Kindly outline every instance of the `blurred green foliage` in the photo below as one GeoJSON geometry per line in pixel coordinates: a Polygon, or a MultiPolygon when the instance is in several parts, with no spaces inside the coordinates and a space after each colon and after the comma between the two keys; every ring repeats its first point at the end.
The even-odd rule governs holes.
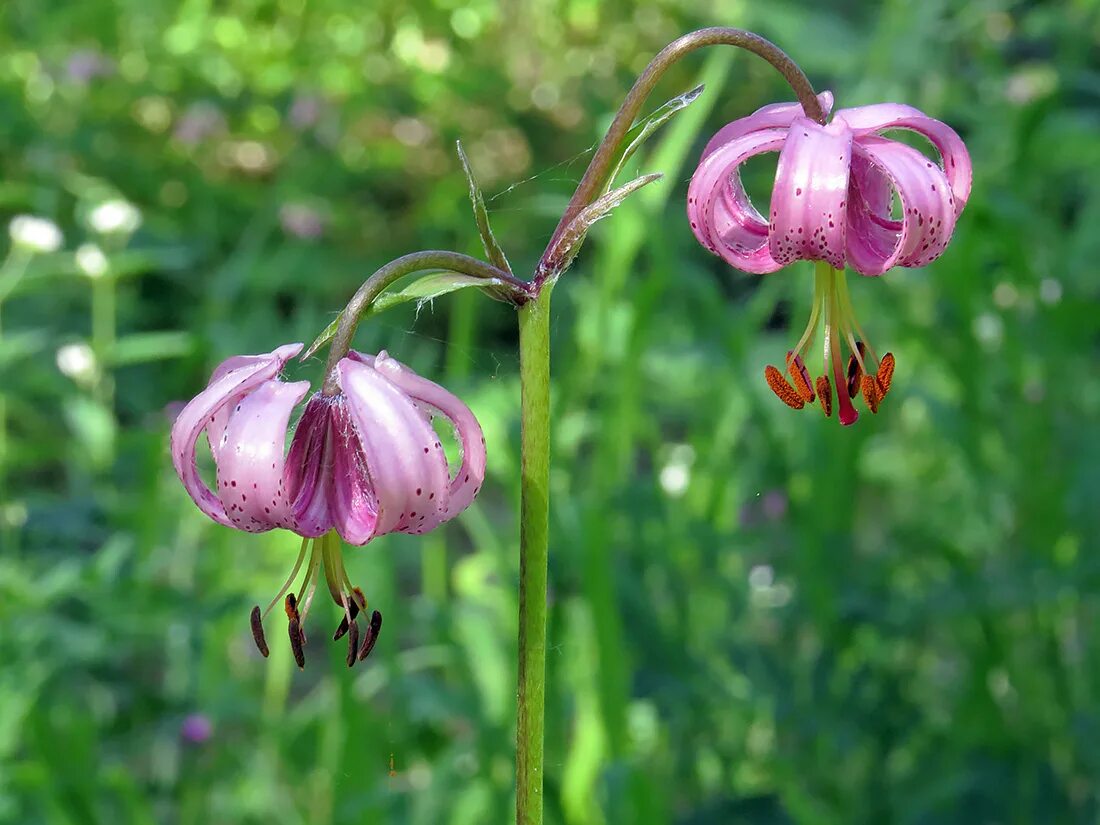
{"type": "MultiPolygon", "coordinates": [[[[495,230],[518,273],[530,272],[594,144],[635,74],[665,41],[702,24],[742,25],[776,40],[843,106],[900,99],[956,126],[975,157],[975,193],[946,256],[930,267],[852,284],[865,327],[900,363],[889,401],[853,428],[785,408],[767,393],[760,370],[786,349],[809,301],[809,266],[762,279],[736,274],[695,245],[683,217],[684,182],[709,132],[788,92],[760,60],[726,53],[688,59],[667,78],[651,107],[706,80],[705,97],[668,127],[626,170],[668,175],[602,223],[555,295],[554,441],[547,779],[548,822],[572,825],[1094,823],[1100,815],[1100,546],[1100,277],[1100,24],[1095,0],[793,3],[400,0],[385,5],[329,0],[7,0],[0,9],[0,211],[49,217],[65,234],[56,252],[12,246],[0,271],[0,821],[7,823],[500,823],[511,817],[517,556],[518,392],[513,310],[465,293],[365,322],[360,347],[386,349],[465,396],[487,430],[491,476],[475,508],[428,538],[387,537],[350,556],[351,573],[387,617],[382,639],[366,666],[347,671],[342,646],[316,644],[303,674],[280,643],[266,662],[250,646],[247,610],[274,593],[298,547],[293,535],[240,535],[206,522],[182,492],[166,457],[167,422],[222,357],[314,338],[365,276],[395,255],[432,246],[481,253],[453,143],[460,137],[487,194],[495,230]]],[[[294,376],[319,377],[317,359],[294,376]]],[[[749,185],[767,191],[763,165],[749,185]]]]}

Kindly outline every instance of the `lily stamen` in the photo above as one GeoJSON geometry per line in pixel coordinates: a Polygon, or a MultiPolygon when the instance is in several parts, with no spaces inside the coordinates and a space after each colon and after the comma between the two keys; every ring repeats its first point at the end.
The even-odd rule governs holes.
{"type": "Polygon", "coordinates": [[[863,375],[861,383],[862,394],[865,402],[872,413],[877,413],[882,397],[876,376],[870,375],[863,375]]]}
{"type": "Polygon", "coordinates": [[[892,353],[887,352],[883,357],[879,365],[877,376],[878,383],[883,397],[889,392],[895,365],[895,360],[892,353]]]}
{"type": "Polygon", "coordinates": [[[811,403],[816,399],[810,374],[801,357],[790,350],[787,354],[787,366],[789,375],[796,390],[806,403],[811,403]]]}
{"type": "Polygon", "coordinates": [[[300,615],[298,611],[296,599],[293,593],[288,593],[285,598],[285,611],[288,618],[288,634],[295,661],[300,670],[305,668],[304,646],[306,641],[302,628],[300,615]]]}
{"type": "Polygon", "coordinates": [[[253,638],[257,648],[264,658],[269,657],[269,650],[263,630],[261,613],[259,605],[255,605],[251,612],[250,619],[253,638]]]}
{"type": "Polygon", "coordinates": [[[837,386],[836,400],[841,424],[850,425],[859,418],[852,401],[861,393],[868,409],[875,413],[888,390],[894,367],[894,357],[888,353],[879,362],[856,319],[847,290],[844,272],[833,268],[826,263],[818,263],[815,272],[814,301],[807,326],[795,348],[787,352],[786,367],[791,380],[787,380],[778,368],[769,365],[765,370],[765,379],[772,390],[786,405],[801,410],[805,404],[818,400],[826,417],[830,417],[833,409],[832,386],[837,386]],[[813,381],[802,356],[813,344],[819,320],[824,330],[823,355],[823,374],[813,381]]]}
{"type": "Polygon", "coordinates": [[[381,624],[381,614],[374,610],[365,638],[358,624],[358,616],[367,611],[368,601],[359,587],[352,585],[343,562],[340,539],[334,531],[318,538],[304,540],[299,556],[290,575],[267,610],[262,612],[257,604],[250,613],[250,624],[254,642],[262,655],[267,658],[269,651],[262,624],[273,606],[281,600],[288,620],[288,636],[295,661],[301,669],[305,663],[304,649],[307,644],[305,621],[319,582],[323,576],[335,603],[341,608],[343,615],[333,637],[334,642],[349,634],[347,661],[349,667],[366,657],[376,641],[381,624]],[[308,552],[309,562],[296,594],[291,588],[299,574],[308,552]]]}
{"type": "Polygon", "coordinates": [[[831,417],[832,407],[832,393],[831,384],[826,374],[818,377],[816,384],[818,398],[822,409],[826,417],[831,417]]]}
{"type": "Polygon", "coordinates": [[[349,627],[349,631],[348,652],[346,658],[346,663],[349,668],[353,666],[357,660],[357,651],[359,644],[359,627],[357,621],[351,620],[349,627]]]}
{"type": "Polygon", "coordinates": [[[771,389],[785,404],[794,409],[803,409],[805,402],[803,398],[787,381],[776,367],[768,364],[765,369],[765,379],[771,389]]]}
{"type": "MultiPolygon", "coordinates": [[[[850,399],[854,398],[860,389],[865,371],[862,357],[864,349],[862,341],[854,343],[853,348],[849,356],[847,376],[847,386],[850,399]]],[[[850,344],[852,340],[850,337],[850,344]]]]}
{"type": "Polygon", "coordinates": [[[364,639],[358,653],[359,662],[365,660],[372,650],[378,638],[382,623],[382,615],[379,611],[375,610],[372,614],[370,623],[364,635],[364,639]]]}

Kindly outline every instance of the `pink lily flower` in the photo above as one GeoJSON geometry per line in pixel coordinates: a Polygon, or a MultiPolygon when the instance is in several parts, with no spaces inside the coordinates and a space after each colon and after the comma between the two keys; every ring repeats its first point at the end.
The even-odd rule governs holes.
{"type": "MultiPolygon", "coordinates": [[[[769,385],[786,404],[799,409],[818,398],[827,417],[832,411],[831,371],[837,386],[840,421],[847,426],[859,418],[850,400],[860,391],[873,413],[888,390],[895,360],[888,352],[879,360],[865,338],[852,310],[844,270],[846,264],[860,274],[877,277],[895,265],[917,268],[942,255],[970,193],[972,172],[969,156],[961,138],[949,127],[906,105],[887,103],[839,110],[825,126],[803,116],[799,104],[774,104],[724,126],[707,145],[689,186],[688,215],[693,233],[706,248],[740,270],[756,274],[770,273],[798,260],[817,260],[814,306],[805,333],[786,359],[793,387],[773,365],[764,372],[769,385]],[[740,179],[740,167],[749,158],[765,152],[780,152],[768,220],[749,201],[740,179]],[[824,374],[812,383],[802,355],[812,343],[819,320],[825,325],[824,374]],[[925,136],[940,155],[937,163],[905,144],[882,137],[879,133],[902,128],[925,136]],[[846,371],[842,364],[842,349],[846,344],[850,354],[846,371]]],[[[832,107],[832,96],[827,91],[818,97],[827,113],[832,107]]]]}
{"type": "Polygon", "coordinates": [[[174,469],[200,510],[219,524],[254,533],[283,527],[305,538],[292,574],[262,616],[256,606],[252,624],[258,647],[267,655],[261,620],[285,594],[295,658],[303,665],[305,637],[301,629],[319,575],[322,571],[334,601],[346,611],[336,638],[352,631],[349,665],[368,654],[382,621],[376,610],[361,649],[355,651],[358,632],[354,617],[367,606],[360,590],[350,584],[344,569],[338,536],[351,545],[363,545],[387,532],[423,533],[458,515],[473,501],[484,479],[486,456],[481,428],[469,408],[453,395],[381,351],[376,357],[352,352],[337,364],[340,393],[329,396],[317,392],[307,403],[284,456],[291,414],[308,392],[309,382],[285,382],[278,377],[287,362],[301,351],[302,344],[288,344],[264,355],[231,357],[215,368],[207,388],[184,407],[172,427],[171,446],[174,469]],[[451,421],[462,449],[461,464],[453,475],[431,420],[436,413],[451,421]],[[197,441],[205,430],[217,472],[213,490],[200,476],[196,459],[197,441]],[[310,560],[299,596],[287,593],[312,543],[310,560]]]}

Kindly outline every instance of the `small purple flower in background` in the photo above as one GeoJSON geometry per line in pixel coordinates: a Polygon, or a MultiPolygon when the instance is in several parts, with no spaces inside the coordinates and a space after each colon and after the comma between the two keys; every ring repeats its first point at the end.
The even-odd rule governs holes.
{"type": "MultiPolygon", "coordinates": [[[[688,214],[693,233],[705,247],[738,269],[755,274],[770,273],[798,260],[817,260],[814,302],[807,329],[785,361],[793,386],[774,365],[764,372],[769,386],[788,406],[798,409],[818,398],[827,417],[832,413],[832,379],[837,386],[840,421],[847,426],[859,418],[850,401],[859,391],[873,413],[889,389],[895,361],[890,352],[878,359],[855,318],[843,270],[846,264],[862,275],[877,276],[896,265],[914,267],[934,261],[945,249],[971,190],[971,162],[960,137],[949,127],[906,105],[885,103],[838,111],[825,126],[803,116],[799,104],[769,105],[722,128],[708,144],[689,187],[688,214]],[[741,181],[739,168],[749,158],[765,152],[780,152],[768,221],[750,203],[741,181]],[[913,131],[926,137],[940,154],[939,164],[907,145],[881,137],[878,132],[896,129],[913,131]],[[820,319],[824,326],[824,374],[813,382],[802,356],[811,345],[820,319]],[[850,354],[846,370],[842,362],[842,350],[846,345],[850,354]]],[[[829,112],[833,97],[827,92],[818,97],[829,112]]]]}
{"type": "Polygon", "coordinates": [[[280,207],[279,214],[280,225],[285,233],[304,240],[315,240],[320,238],[324,235],[325,227],[325,218],[320,211],[308,205],[300,203],[287,203],[280,207]]]}
{"type": "Polygon", "coordinates": [[[66,61],[65,72],[69,80],[81,85],[87,85],[95,79],[113,74],[115,67],[113,62],[99,51],[92,49],[80,49],[73,52],[66,61]]]}
{"type": "Polygon", "coordinates": [[[324,101],[319,96],[311,94],[297,94],[292,103],[288,115],[288,119],[293,128],[303,131],[313,127],[319,122],[324,108],[324,101]]]}
{"type": "MultiPolygon", "coordinates": [[[[181,410],[172,428],[171,447],[174,469],[200,510],[219,524],[248,532],[285,528],[306,538],[291,576],[264,613],[253,609],[253,628],[259,648],[267,655],[261,620],[285,594],[294,652],[300,666],[304,663],[302,626],[320,570],[334,600],[346,613],[336,638],[351,630],[349,665],[353,663],[358,631],[354,617],[367,606],[361,591],[350,583],[342,561],[339,537],[355,546],[392,532],[421,534],[462,513],[479,491],[485,474],[485,445],[480,426],[469,408],[453,395],[382,352],[373,357],[352,351],[337,364],[340,392],[331,396],[317,392],[307,403],[285,457],[284,451],[291,413],[309,390],[308,382],[285,382],[278,377],[288,360],[300,352],[302,344],[288,344],[264,355],[231,357],[214,370],[207,388],[181,410]],[[462,451],[461,464],[452,476],[441,442],[430,421],[437,413],[452,422],[462,451]],[[196,460],[197,441],[206,432],[216,469],[215,489],[210,489],[200,475],[196,460]],[[312,543],[313,548],[299,597],[288,592],[312,543]],[[306,594],[300,614],[297,603],[306,594]]],[[[381,615],[375,610],[358,658],[365,658],[381,626],[381,615]]]]}
{"type": "Polygon", "coordinates": [[[769,521],[779,521],[785,517],[788,509],[788,497],[785,491],[781,489],[771,489],[764,494],[761,503],[761,509],[765,517],[769,521]]]}
{"type": "Polygon", "coordinates": [[[192,713],[185,717],[180,726],[180,735],[186,741],[193,744],[201,744],[209,740],[213,733],[213,726],[210,720],[206,715],[199,713],[192,713]]]}
{"type": "Polygon", "coordinates": [[[227,131],[227,124],[225,116],[217,105],[210,102],[201,101],[192,104],[186,109],[178,120],[173,131],[173,137],[178,141],[188,146],[196,146],[211,137],[219,136],[227,131]]]}

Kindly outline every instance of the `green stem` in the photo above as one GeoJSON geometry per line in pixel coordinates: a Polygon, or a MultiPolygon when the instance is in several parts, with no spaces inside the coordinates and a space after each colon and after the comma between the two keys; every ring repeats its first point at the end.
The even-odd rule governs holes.
{"type": "Polygon", "coordinates": [[[114,274],[109,270],[92,282],[92,349],[95,356],[97,373],[93,390],[96,399],[112,410],[114,393],[113,376],[107,368],[115,344],[117,328],[116,289],[114,274]]]}
{"type": "MultiPolygon", "coordinates": [[[[17,248],[13,248],[0,267],[0,309],[1,311],[7,298],[19,283],[26,271],[31,256],[17,248]]],[[[6,421],[7,416],[5,395],[0,391],[0,503],[6,500],[4,485],[4,479],[8,464],[8,447],[6,421]]],[[[2,327],[0,327],[0,339],[2,339],[2,327]]],[[[0,520],[4,515],[0,514],[0,520]]]]}
{"type": "Polygon", "coordinates": [[[379,269],[362,284],[342,312],[339,325],[330,345],[329,357],[326,366],[323,393],[336,396],[339,392],[335,370],[337,364],[348,352],[361,316],[384,290],[398,279],[419,271],[438,269],[448,270],[483,279],[498,279],[512,288],[514,299],[518,305],[529,296],[528,284],[485,262],[464,254],[449,251],[429,250],[405,255],[390,262],[379,269]]]}
{"type": "Polygon", "coordinates": [[[519,625],[516,786],[517,825],[540,825],[543,821],[543,775],[549,495],[549,317],[552,283],[547,283],[537,297],[519,309],[522,449],[521,489],[519,625]]]}
{"type": "MultiPolygon", "coordinates": [[[[608,182],[619,147],[652,90],[666,71],[687,54],[701,48],[713,45],[730,45],[750,51],[765,59],[781,73],[795,93],[806,115],[820,123],[825,123],[826,116],[807,77],[792,59],[771,42],[753,33],[730,27],[713,27],[694,31],[675,40],[656,55],[636,81],[622,104],[568,205],[541,259],[544,263],[553,260],[563,233],[571,221],[603,191],[608,182]]],[[[555,273],[549,272],[543,277],[550,277],[555,273]]]]}

